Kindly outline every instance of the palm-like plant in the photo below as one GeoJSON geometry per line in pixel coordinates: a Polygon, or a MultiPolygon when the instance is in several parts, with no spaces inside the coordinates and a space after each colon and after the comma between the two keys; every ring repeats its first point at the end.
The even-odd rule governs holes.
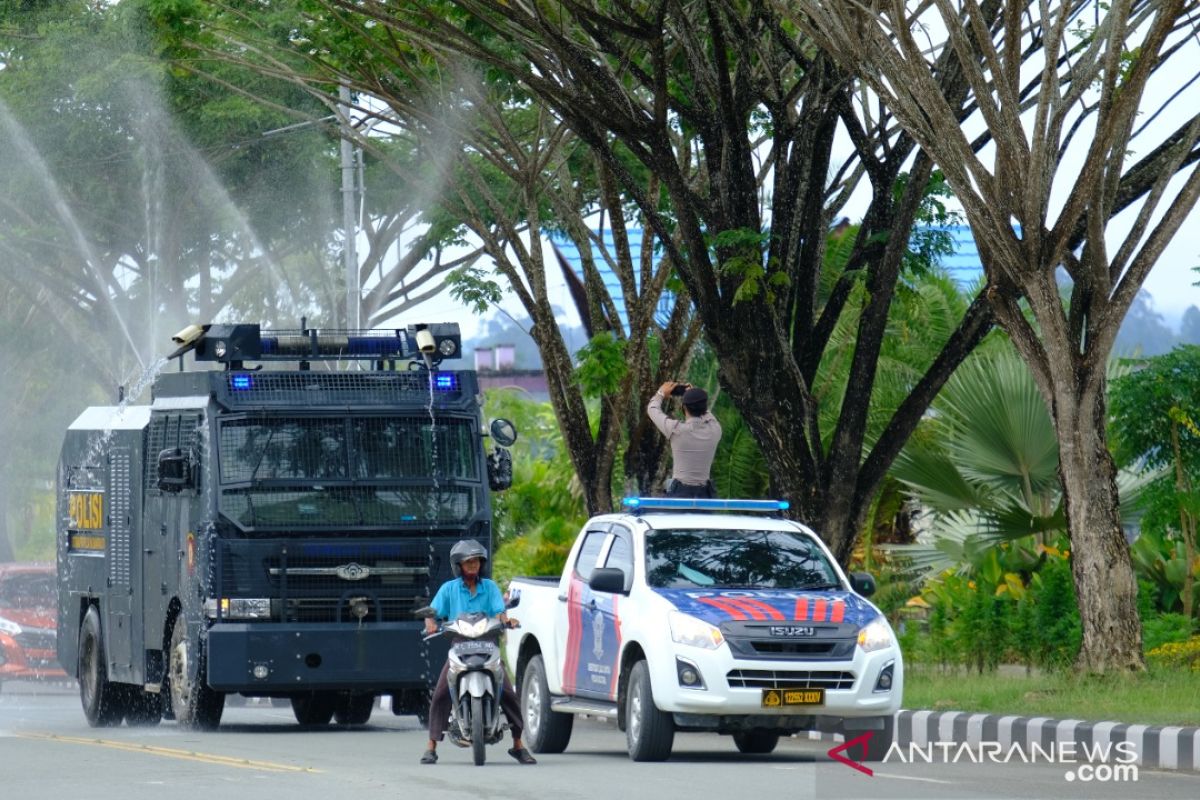
{"type": "MultiPolygon", "coordinates": [[[[943,389],[933,413],[893,467],[892,473],[933,516],[932,528],[919,545],[889,547],[890,552],[907,558],[914,569],[929,572],[978,566],[999,543],[1026,540],[1009,550],[1012,569],[1030,568],[1038,555],[1038,545],[1045,545],[1067,531],[1058,474],[1058,451],[1051,417],[1028,369],[1005,339],[997,338],[964,363],[943,389]]],[[[1117,477],[1126,522],[1135,520],[1138,496],[1153,476],[1122,470],[1117,477]]]]}

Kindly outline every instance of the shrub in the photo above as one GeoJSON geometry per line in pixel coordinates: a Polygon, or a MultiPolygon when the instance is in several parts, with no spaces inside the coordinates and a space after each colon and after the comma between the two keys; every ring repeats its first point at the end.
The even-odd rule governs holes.
{"type": "Polygon", "coordinates": [[[1150,651],[1147,656],[1152,665],[1166,669],[1200,671],[1200,636],[1194,636],[1183,642],[1174,642],[1165,644],[1150,651]]]}

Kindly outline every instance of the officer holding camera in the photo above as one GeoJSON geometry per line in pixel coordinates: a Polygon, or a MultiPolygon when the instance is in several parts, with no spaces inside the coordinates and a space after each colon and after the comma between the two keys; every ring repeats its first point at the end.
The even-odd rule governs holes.
{"type": "Polygon", "coordinates": [[[710,470],[722,432],[720,424],[708,410],[708,396],[704,390],[686,383],[665,382],[650,400],[647,409],[649,418],[667,439],[671,446],[673,459],[672,478],[667,482],[666,493],[667,497],[708,498],[715,497],[715,489],[710,477],[710,470]],[[661,409],[664,398],[674,395],[681,399],[685,414],[683,420],[672,419],[661,409]]]}

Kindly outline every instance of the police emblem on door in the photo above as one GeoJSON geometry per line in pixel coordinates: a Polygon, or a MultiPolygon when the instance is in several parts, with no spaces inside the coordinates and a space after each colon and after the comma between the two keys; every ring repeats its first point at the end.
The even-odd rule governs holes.
{"type": "Polygon", "coordinates": [[[593,613],[592,623],[593,641],[593,647],[592,651],[596,660],[602,659],[604,652],[603,646],[604,630],[604,620],[602,612],[597,609],[593,613]]]}

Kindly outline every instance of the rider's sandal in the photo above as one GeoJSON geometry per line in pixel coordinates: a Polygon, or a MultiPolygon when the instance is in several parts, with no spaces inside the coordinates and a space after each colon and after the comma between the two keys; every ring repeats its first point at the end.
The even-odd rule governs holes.
{"type": "Polygon", "coordinates": [[[438,760],[438,755],[433,749],[425,751],[420,760],[420,764],[436,764],[438,760]]]}
{"type": "Polygon", "coordinates": [[[532,755],[528,750],[523,748],[512,748],[507,751],[510,756],[517,760],[520,764],[527,765],[533,765],[537,763],[536,759],[532,755]]]}

